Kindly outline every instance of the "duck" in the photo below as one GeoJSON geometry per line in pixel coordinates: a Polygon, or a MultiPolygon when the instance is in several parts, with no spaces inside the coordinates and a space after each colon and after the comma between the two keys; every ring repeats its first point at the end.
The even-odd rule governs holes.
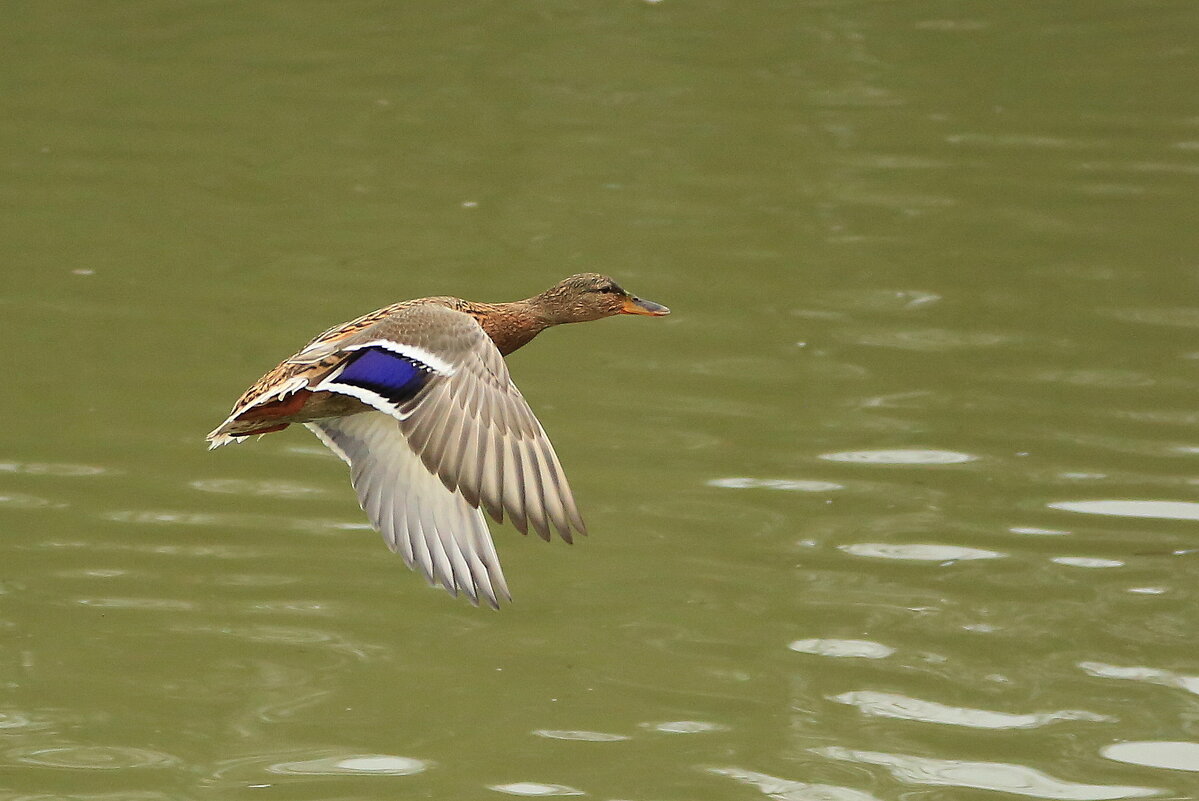
{"type": "Polygon", "coordinates": [[[349,466],[352,486],[373,528],[381,533],[388,547],[431,584],[495,609],[511,597],[483,512],[500,524],[506,519],[524,535],[531,529],[548,542],[554,530],[566,543],[587,530],[559,459],[545,431],[510,376],[504,358],[550,327],[621,315],[666,316],[668,307],[634,296],[605,274],[585,273],[570,276],[537,295],[514,302],[480,303],[447,296],[425,297],[391,304],[324,331],[251,385],[235,403],[227,419],[206,436],[210,449],[301,424],[349,466]]]}

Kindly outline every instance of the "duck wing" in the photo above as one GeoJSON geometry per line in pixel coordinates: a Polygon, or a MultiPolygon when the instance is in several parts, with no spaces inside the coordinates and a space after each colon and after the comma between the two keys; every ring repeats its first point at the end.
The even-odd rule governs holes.
{"type": "Polygon", "coordinates": [[[553,528],[568,542],[586,530],[564,472],[545,431],[510,377],[501,353],[462,300],[439,298],[393,304],[323,333],[264,376],[244,394],[225,423],[209,435],[212,448],[254,432],[261,423],[245,422],[258,408],[285,403],[308,407],[308,399],[327,392],[351,397],[376,410],[333,417],[290,416],[291,422],[302,422],[347,463],[363,509],[390,546],[431,581],[492,604],[510,597],[481,510],[501,523],[506,515],[523,534],[531,528],[547,541],[553,528]]]}
{"type": "Polygon", "coordinates": [[[437,476],[429,472],[407,442],[394,418],[382,412],[374,411],[304,424],[351,467],[351,480],[361,504],[391,550],[400,554],[408,566],[421,572],[431,584],[439,584],[456,596],[461,589],[475,605],[481,600],[498,609],[499,599],[511,599],[483,514],[459,494],[447,491],[437,476]]]}
{"type": "Polygon", "coordinates": [[[471,507],[482,507],[500,523],[506,515],[523,534],[531,528],[548,541],[552,527],[569,543],[573,531],[587,533],[576,503],[550,439],[511,379],[500,351],[472,315],[430,302],[404,307],[337,343],[347,359],[311,389],[345,393],[395,418],[411,449],[450,492],[460,494],[471,507]]]}

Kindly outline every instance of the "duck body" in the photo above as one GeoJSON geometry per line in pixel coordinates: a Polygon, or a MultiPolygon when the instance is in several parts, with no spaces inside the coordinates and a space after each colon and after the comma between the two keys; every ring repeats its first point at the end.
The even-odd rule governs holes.
{"type": "Polygon", "coordinates": [[[545,432],[509,376],[503,357],[523,346],[548,327],[620,314],[665,315],[668,308],[632,296],[604,275],[584,274],[570,277],[537,296],[509,303],[476,303],[453,297],[431,297],[395,303],[328,330],[260,378],[239,398],[228,418],[207,437],[212,448],[254,435],[278,432],[293,424],[303,424],[350,466],[352,482],[364,511],[390,547],[434,583],[495,607],[510,596],[482,511],[501,523],[506,516],[523,534],[531,527],[547,541],[553,529],[567,542],[586,529],[558,459],[545,432]]]}

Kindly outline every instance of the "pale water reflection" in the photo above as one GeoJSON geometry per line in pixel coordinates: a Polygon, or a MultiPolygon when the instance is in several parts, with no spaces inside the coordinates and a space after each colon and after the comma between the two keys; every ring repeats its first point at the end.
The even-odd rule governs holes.
{"type": "Polygon", "coordinates": [[[10,710],[0,710],[0,732],[7,732],[20,729],[22,733],[38,729],[45,729],[56,725],[56,721],[49,718],[38,718],[20,711],[10,710]]]}
{"type": "Polygon", "coordinates": [[[869,543],[854,543],[838,546],[841,550],[852,555],[902,561],[948,563],[986,559],[1002,559],[1006,554],[990,550],[960,546],[921,543],[909,544],[869,543]]]}
{"type": "Polygon", "coordinates": [[[642,727],[658,732],[673,734],[697,734],[715,732],[725,730],[729,727],[717,723],[692,720],[680,720],[655,723],[643,723],[642,727]]]}
{"type": "Polygon", "coordinates": [[[1161,794],[1158,788],[1114,785],[1100,785],[1065,781],[1026,766],[996,762],[983,762],[937,759],[907,755],[849,749],[841,747],[825,747],[814,751],[829,758],[885,767],[898,780],[908,784],[945,786],[997,791],[1041,799],[1061,799],[1065,801],[1106,801],[1113,799],[1144,797],[1161,794]]]}
{"type": "Polygon", "coordinates": [[[1006,713],[990,710],[958,707],[892,693],[866,690],[848,692],[833,696],[830,700],[857,707],[860,711],[868,715],[982,729],[1033,729],[1059,721],[1114,722],[1114,718],[1081,710],[1066,710],[1021,714],[1006,713]]]}
{"type": "Polygon", "coordinates": [[[1117,743],[1103,747],[1100,753],[1109,759],[1130,764],[1184,771],[1199,772],[1199,742],[1143,741],[1117,743]]]}
{"type": "Polygon", "coordinates": [[[15,473],[38,476],[65,477],[86,477],[115,472],[111,468],[95,465],[42,463],[0,462],[0,473],[15,473]]]}
{"type": "Polygon", "coordinates": [[[12,510],[52,508],[65,508],[69,505],[64,502],[57,502],[50,499],[23,493],[0,493],[0,508],[12,510]]]}
{"type": "Polygon", "coordinates": [[[369,524],[358,521],[329,520],[307,517],[278,517],[265,515],[207,512],[197,512],[162,510],[143,511],[116,511],[105,513],[103,518],[115,522],[148,525],[169,525],[278,529],[312,532],[370,531],[369,524]]]}
{"type": "Polygon", "coordinates": [[[3,758],[17,763],[47,768],[60,768],[83,771],[119,771],[128,769],[165,768],[177,767],[180,763],[179,759],[171,755],[147,749],[121,746],[66,745],[65,746],[17,748],[6,751],[3,758]]]}
{"type": "Polygon", "coordinates": [[[1199,675],[1186,675],[1159,668],[1136,666],[1132,667],[1120,666],[1088,661],[1079,663],[1079,667],[1088,674],[1097,677],[1136,681],[1180,689],[1199,695],[1199,675]]]}
{"type": "Polygon", "coordinates": [[[877,797],[868,793],[846,787],[789,780],[762,773],[735,768],[708,768],[712,774],[733,779],[742,784],[756,788],[764,795],[776,801],[880,801],[877,797]]]}
{"type": "Polygon", "coordinates": [[[1066,530],[1024,526],[1010,527],[1009,529],[1012,533],[1039,536],[1068,536],[1071,532],[1066,530]]]}
{"type": "Polygon", "coordinates": [[[943,465],[967,463],[978,459],[975,455],[951,451],[931,449],[904,449],[902,450],[851,451],[821,454],[820,458],[829,461],[868,464],[893,465],[943,465]]]}
{"type": "Polygon", "coordinates": [[[532,732],[537,736],[557,740],[594,742],[618,742],[631,739],[626,735],[611,733],[580,730],[553,730],[539,729],[532,732]]]}
{"type": "Polygon", "coordinates": [[[250,624],[216,627],[202,624],[191,625],[179,624],[171,627],[176,633],[190,635],[202,635],[243,640],[263,645],[276,645],[299,646],[365,660],[383,652],[382,646],[350,640],[331,630],[296,626],[287,626],[250,624]]]}
{"type": "Polygon", "coordinates": [[[232,494],[281,498],[289,500],[326,497],[330,494],[331,490],[327,488],[308,486],[294,482],[235,479],[206,479],[190,482],[190,486],[201,491],[223,494],[232,494]]]}
{"type": "Polygon", "coordinates": [[[431,766],[427,761],[406,757],[383,755],[353,755],[351,756],[333,756],[310,760],[276,763],[267,768],[268,772],[289,775],[332,775],[347,774],[405,776],[423,772],[431,766]]]}
{"type": "Polygon", "coordinates": [[[1125,562],[1118,560],[1084,557],[1060,556],[1050,559],[1055,563],[1075,567],[1101,569],[1121,567],[1125,565],[1125,562]]]}
{"type": "Polygon", "coordinates": [[[135,791],[107,792],[73,792],[68,796],[57,794],[25,793],[0,795],[0,799],[4,801],[177,801],[178,796],[168,793],[161,793],[153,791],[135,791]]]}
{"type": "Polygon", "coordinates": [[[1048,504],[1050,508],[1089,514],[1122,517],[1199,520],[1199,502],[1180,501],[1130,500],[1090,500],[1086,501],[1059,501],[1048,504]]]}
{"type": "Polygon", "coordinates": [[[306,781],[326,780],[330,778],[347,777],[379,778],[416,776],[437,767],[432,761],[406,756],[336,752],[331,749],[315,749],[307,752],[299,751],[287,753],[262,753],[255,756],[222,761],[205,783],[231,790],[237,787],[265,788],[275,786],[301,785],[306,781]]]}
{"type": "Polygon", "coordinates": [[[490,789],[503,793],[520,796],[533,797],[569,796],[586,795],[584,791],[569,786],[554,784],[547,784],[535,782],[516,782],[505,784],[491,785],[490,789]]]}
{"type": "Polygon", "coordinates": [[[886,645],[871,641],[853,640],[822,639],[818,638],[793,641],[788,647],[793,651],[825,656],[876,659],[883,659],[895,653],[895,649],[886,645]]]}
{"type": "Polygon", "coordinates": [[[792,479],[763,479],[732,477],[711,480],[706,483],[710,486],[735,489],[756,489],[760,488],[777,490],[807,492],[827,492],[845,489],[844,485],[832,482],[823,481],[792,479]]]}

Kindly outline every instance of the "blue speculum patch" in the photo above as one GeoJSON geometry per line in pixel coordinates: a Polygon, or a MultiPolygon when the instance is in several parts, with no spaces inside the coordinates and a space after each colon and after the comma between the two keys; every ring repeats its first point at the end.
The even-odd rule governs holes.
{"type": "Polygon", "coordinates": [[[351,356],[348,365],[332,383],[354,386],[373,392],[394,403],[399,403],[412,397],[425,383],[432,373],[431,368],[418,360],[380,348],[365,348],[351,356]]]}

